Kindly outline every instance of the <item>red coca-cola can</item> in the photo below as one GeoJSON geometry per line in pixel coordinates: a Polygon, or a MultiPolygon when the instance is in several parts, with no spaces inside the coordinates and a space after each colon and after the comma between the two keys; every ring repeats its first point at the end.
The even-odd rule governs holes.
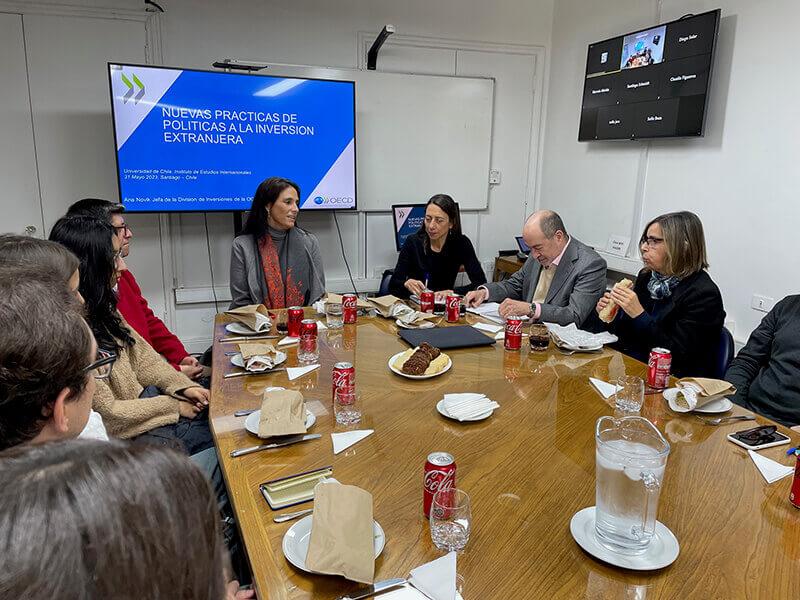
{"type": "Polygon", "coordinates": [[[419,295],[420,301],[420,311],[427,313],[434,313],[435,298],[435,293],[429,290],[425,290],[419,295]]]}
{"type": "Polygon", "coordinates": [[[800,455],[797,455],[797,462],[795,467],[795,471],[792,485],[789,498],[791,503],[796,507],[800,509],[800,455]]]}
{"type": "Polygon", "coordinates": [[[300,338],[301,324],[304,318],[304,312],[302,307],[293,306],[287,309],[287,336],[300,338]]]}
{"type": "Polygon", "coordinates": [[[358,298],[356,294],[350,293],[342,295],[343,324],[354,324],[357,320],[357,304],[358,298]]]}
{"type": "Polygon", "coordinates": [[[458,322],[460,317],[460,312],[461,296],[457,294],[451,294],[446,297],[446,321],[452,323],[458,322]]]}
{"type": "Polygon", "coordinates": [[[434,452],[428,455],[424,468],[423,512],[427,519],[430,515],[430,510],[434,494],[441,489],[450,489],[455,487],[456,468],[456,464],[452,455],[445,452],[434,452]]]}
{"type": "Polygon", "coordinates": [[[316,344],[318,333],[318,328],[317,321],[313,319],[303,319],[301,322],[300,337],[299,346],[301,351],[316,353],[316,344]]]}
{"type": "Polygon", "coordinates": [[[355,369],[352,363],[346,362],[338,362],[333,366],[332,373],[332,401],[335,401],[337,388],[347,391],[354,392],[355,388],[355,369]]]}
{"type": "Polygon", "coordinates": [[[669,385],[672,358],[670,350],[658,347],[652,349],[649,356],[647,385],[652,389],[657,390],[666,389],[669,385]]]}
{"type": "Polygon", "coordinates": [[[506,351],[519,351],[521,348],[523,319],[518,316],[508,316],[505,324],[504,347],[506,351]]]}

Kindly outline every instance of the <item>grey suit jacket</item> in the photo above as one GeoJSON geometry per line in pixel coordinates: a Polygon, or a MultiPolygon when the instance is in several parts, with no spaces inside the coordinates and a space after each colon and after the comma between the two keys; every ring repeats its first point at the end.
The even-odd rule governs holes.
{"type": "MultiPolygon", "coordinates": [[[[596,253],[593,249],[572,237],[557,268],[545,300],[541,307],[540,321],[567,325],[574,322],[579,327],[585,322],[605,290],[607,265],[605,260],[596,253]]],[[[499,302],[507,298],[531,302],[538,282],[542,267],[536,259],[529,257],[521,269],[505,281],[485,284],[489,294],[488,301],[499,302]]]]}
{"type": "MultiPolygon", "coordinates": [[[[242,235],[235,238],[232,245],[230,269],[230,288],[232,300],[229,308],[262,303],[266,297],[267,289],[260,257],[257,247],[252,235],[242,235]]],[[[319,299],[325,292],[325,279],[319,244],[315,235],[295,227],[288,231],[292,237],[292,252],[303,253],[308,261],[309,280],[307,284],[309,292],[309,305],[319,299]]]]}

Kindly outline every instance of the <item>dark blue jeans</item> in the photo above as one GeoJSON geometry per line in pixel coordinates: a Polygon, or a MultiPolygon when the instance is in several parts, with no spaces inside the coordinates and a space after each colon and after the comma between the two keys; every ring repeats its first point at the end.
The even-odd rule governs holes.
{"type": "MultiPolygon", "coordinates": [[[[190,455],[198,453],[214,446],[213,440],[208,421],[208,412],[206,408],[193,419],[180,416],[177,423],[158,427],[134,438],[136,442],[147,443],[170,447],[184,452],[190,455]]],[[[148,398],[157,396],[163,393],[155,386],[147,386],[140,395],[141,398],[148,398]]]]}

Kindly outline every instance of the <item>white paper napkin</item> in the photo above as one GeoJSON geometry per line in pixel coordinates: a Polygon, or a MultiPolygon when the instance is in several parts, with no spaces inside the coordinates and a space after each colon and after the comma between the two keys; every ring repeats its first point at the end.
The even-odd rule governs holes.
{"type": "Polygon", "coordinates": [[[409,578],[409,583],[432,600],[456,600],[456,582],[457,552],[451,552],[442,557],[411,570],[409,578]]]}
{"type": "MultiPolygon", "coordinates": [[[[429,598],[419,591],[409,585],[408,585],[383,593],[379,596],[380,600],[430,600],[429,598]]],[[[457,592],[455,596],[456,600],[463,600],[462,596],[457,592]]]]}
{"type": "Polygon", "coordinates": [[[503,326],[499,325],[494,325],[482,323],[476,323],[472,325],[472,327],[479,330],[495,334],[503,330],[503,326]]]}
{"type": "Polygon", "coordinates": [[[747,451],[756,466],[769,485],[770,484],[794,473],[794,467],[784,465],[759,454],[751,449],[747,451]]]}
{"type": "Polygon", "coordinates": [[[287,336],[280,340],[277,345],[280,346],[284,346],[293,344],[298,343],[299,339],[300,338],[287,336]]]}
{"type": "Polygon", "coordinates": [[[613,396],[616,392],[621,389],[620,387],[595,378],[590,377],[589,380],[590,382],[595,388],[604,398],[608,399],[613,396]]]}
{"type": "Polygon", "coordinates": [[[326,305],[325,299],[321,299],[316,302],[314,302],[312,306],[317,313],[320,314],[324,315],[325,313],[325,303],[326,305]]]}
{"type": "Polygon", "coordinates": [[[374,429],[367,429],[365,430],[356,430],[339,433],[331,433],[331,437],[333,445],[333,451],[335,455],[339,453],[374,433],[374,429]]]}
{"type": "Polygon", "coordinates": [[[320,320],[318,320],[317,323],[318,330],[324,330],[328,329],[326,323],[320,320]]]}
{"type": "Polygon", "coordinates": [[[287,373],[288,379],[291,381],[296,379],[320,367],[321,366],[318,364],[299,367],[287,367],[287,373]]]}
{"type": "MultiPolygon", "coordinates": [[[[505,332],[504,331],[500,331],[495,335],[495,339],[498,340],[504,340],[505,336],[505,332]]],[[[522,337],[529,337],[529,334],[525,333],[522,333],[522,337]]]]}

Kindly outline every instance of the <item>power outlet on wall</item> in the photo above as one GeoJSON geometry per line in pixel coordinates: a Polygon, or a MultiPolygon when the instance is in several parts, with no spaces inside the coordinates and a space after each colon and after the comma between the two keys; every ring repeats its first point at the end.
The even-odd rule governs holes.
{"type": "Polygon", "coordinates": [[[772,298],[756,294],[753,294],[751,301],[751,308],[758,311],[763,312],[769,312],[773,307],[775,303],[774,299],[772,298]]]}

